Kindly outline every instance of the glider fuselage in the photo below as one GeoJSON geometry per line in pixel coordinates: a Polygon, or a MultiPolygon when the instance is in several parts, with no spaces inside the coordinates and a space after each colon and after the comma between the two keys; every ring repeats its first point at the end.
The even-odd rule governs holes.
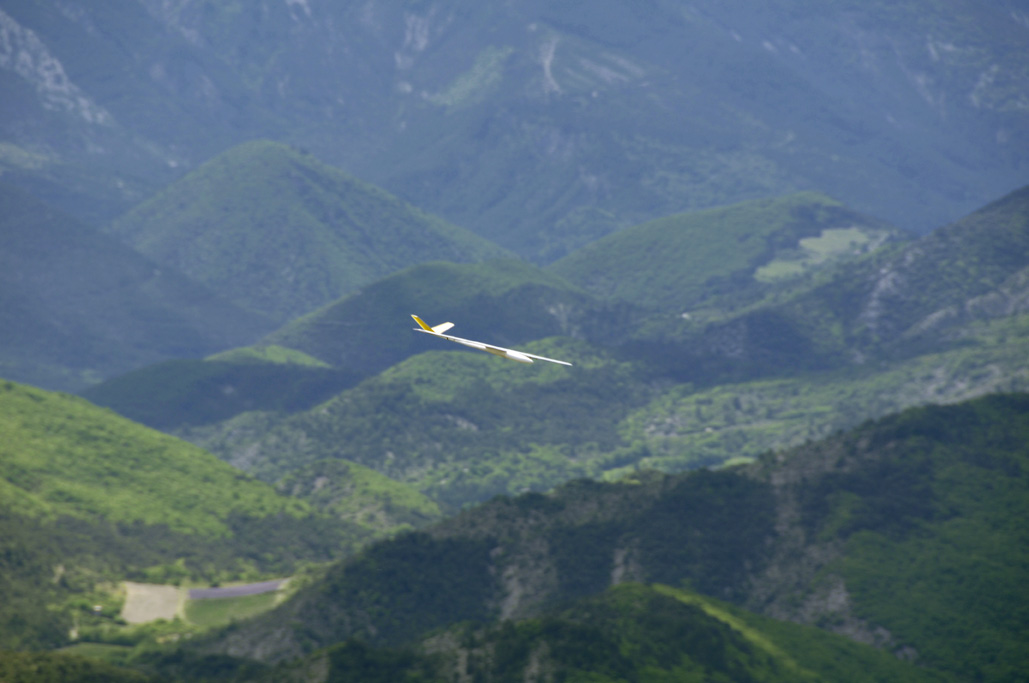
{"type": "Polygon", "coordinates": [[[452,328],[453,324],[449,322],[434,326],[430,326],[417,316],[412,314],[412,318],[418,323],[419,327],[413,329],[416,331],[421,332],[498,356],[526,364],[530,364],[537,360],[541,360],[562,365],[571,366],[569,362],[549,358],[485,343],[445,334],[445,332],[452,328]]]}

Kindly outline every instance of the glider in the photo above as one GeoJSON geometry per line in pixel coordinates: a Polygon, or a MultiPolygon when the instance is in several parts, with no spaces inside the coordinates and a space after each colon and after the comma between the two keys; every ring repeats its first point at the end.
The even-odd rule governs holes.
{"type": "Polygon", "coordinates": [[[412,329],[425,333],[479,350],[522,363],[532,363],[536,360],[540,360],[567,366],[573,365],[568,362],[554,359],[514,350],[444,334],[453,327],[453,323],[447,322],[433,326],[429,325],[416,315],[412,314],[412,318],[418,323],[419,327],[412,329]]]}

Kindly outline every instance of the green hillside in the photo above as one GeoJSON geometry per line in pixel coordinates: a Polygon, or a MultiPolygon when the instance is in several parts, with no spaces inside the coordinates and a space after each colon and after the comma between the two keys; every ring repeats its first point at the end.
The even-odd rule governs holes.
{"type": "Polygon", "coordinates": [[[670,383],[655,375],[649,363],[561,337],[523,345],[528,350],[573,361],[574,368],[523,366],[468,351],[434,350],[411,358],[310,409],[292,414],[248,411],[223,422],[178,432],[229,462],[271,482],[306,464],[324,459],[357,462],[413,486],[436,501],[457,506],[494,495],[546,489],[575,476],[616,477],[641,466],[673,471],[748,457],[822,437],[904,408],[932,402],[956,402],[994,391],[1029,390],[1029,374],[1024,361],[1029,317],[1017,316],[967,328],[963,347],[891,363],[703,386],[670,383]]]}
{"type": "Polygon", "coordinates": [[[900,248],[873,256],[868,263],[843,265],[828,281],[781,307],[782,313],[809,326],[835,327],[843,343],[866,353],[889,353],[900,355],[962,342],[963,328],[971,322],[999,318],[1027,311],[1023,300],[1029,281],[1029,185],[1001,198],[962,218],[900,248]]]}
{"type": "Polygon", "coordinates": [[[621,230],[581,248],[547,268],[601,297],[620,299],[653,309],[678,313],[702,304],[709,307],[719,300],[738,301],[756,298],[768,284],[801,276],[843,259],[850,259],[873,250],[898,234],[882,222],[861,215],[820,194],[808,192],[775,199],[755,200],[722,208],[678,214],[621,230]]]}
{"type": "Polygon", "coordinates": [[[398,481],[411,484],[438,502],[456,506],[500,493],[546,489],[572,477],[594,475],[613,459],[622,464],[640,458],[638,453],[623,453],[617,426],[629,410],[643,405],[651,394],[629,363],[621,363],[582,342],[556,338],[519,346],[527,351],[572,360],[574,369],[542,364],[527,367],[482,354],[460,351],[432,351],[417,355],[308,411],[286,417],[247,413],[206,430],[192,430],[188,436],[228,461],[270,482],[305,464],[326,459],[344,459],[370,467],[398,481]]]}
{"type": "Polygon", "coordinates": [[[898,361],[882,362],[875,367],[859,366],[821,372],[721,384],[705,389],[684,383],[662,393],[658,397],[627,415],[618,427],[627,442],[646,445],[646,455],[633,465],[674,471],[703,464],[714,464],[741,457],[755,457],[762,453],[829,436],[838,430],[854,428],[864,421],[924,403],[952,403],[999,391],[1029,391],[1029,369],[1025,362],[1029,325],[1029,316],[1021,315],[964,328],[961,347],[898,361]]]}
{"type": "Polygon", "coordinates": [[[314,508],[341,520],[380,532],[392,533],[400,529],[421,527],[442,517],[440,506],[436,502],[422,494],[412,485],[402,483],[381,474],[372,469],[355,463],[337,459],[321,461],[293,470],[275,485],[280,492],[305,501],[314,508]]]}
{"type": "Polygon", "coordinates": [[[487,681],[510,680],[511,673],[543,669],[557,678],[563,675],[601,683],[628,680],[660,680],[841,681],[923,681],[945,680],[943,676],[916,668],[886,654],[810,627],[765,619],[692,592],[658,585],[621,584],[604,593],[533,619],[453,635],[463,639],[456,648],[442,638],[429,638],[422,647],[432,653],[437,647],[452,658],[448,665],[459,668],[458,653],[467,656],[466,672],[487,681]]]}
{"type": "Polygon", "coordinates": [[[918,662],[968,680],[1000,681],[1018,679],[1029,664],[1024,644],[1029,592],[1023,578],[1029,565],[1029,540],[1021,523],[1029,511],[1029,394],[995,395],[960,405],[914,409],[841,437],[764,460],[758,469],[760,478],[776,482],[780,503],[796,513],[791,522],[800,534],[780,547],[747,603],[779,617],[796,618],[802,614],[833,630],[886,628],[875,640],[899,653],[917,653],[918,662]],[[850,604],[835,604],[826,596],[842,585],[850,604]],[[815,567],[802,568],[804,558],[824,557],[815,567]],[[802,537],[805,548],[798,554],[797,540],[802,537]]]}
{"type": "Polygon", "coordinates": [[[73,626],[106,628],[118,614],[116,606],[94,615],[93,604],[111,605],[113,586],[124,579],[147,582],[212,581],[288,575],[304,562],[323,562],[343,557],[374,537],[423,524],[439,515],[434,506],[411,492],[358,471],[336,470],[313,488],[346,492],[346,500],[308,504],[235,469],[193,445],[142,426],[78,398],[0,380],[0,552],[0,647],[52,647],[68,642],[73,626]]]}
{"type": "Polygon", "coordinates": [[[370,374],[387,368],[416,353],[432,348],[421,335],[408,334],[414,324],[409,315],[416,314],[433,324],[447,320],[456,323],[455,334],[509,346],[554,335],[593,335],[599,330],[614,332],[620,322],[615,308],[601,303],[557,276],[513,258],[474,264],[433,263],[421,264],[390,275],[289,324],[261,341],[299,350],[334,366],[370,374]]]}
{"type": "Polygon", "coordinates": [[[236,307],[171,268],[160,267],[123,244],[5,184],[0,184],[0,321],[0,372],[3,376],[52,388],[78,389],[109,376],[171,357],[204,355],[233,346],[249,343],[272,326],[269,320],[236,307]]]}
{"type": "MultiPolygon", "coordinates": [[[[426,631],[465,620],[540,617],[556,602],[603,592],[610,584],[629,581],[683,585],[775,618],[806,623],[873,643],[922,667],[924,675],[988,681],[1009,680],[1026,666],[1022,606],[1029,603],[1024,577],[1028,544],[1021,523],[1027,513],[1026,471],[1029,466],[1029,394],[995,395],[960,405],[914,409],[801,448],[769,455],[753,466],[669,476],[645,473],[616,484],[573,482],[550,493],[498,499],[466,511],[427,530],[377,544],[341,566],[273,612],[201,646],[201,651],[234,653],[267,660],[288,657],[355,637],[386,644],[410,643],[426,631]],[[302,632],[282,628],[287,623],[303,624],[302,632]]],[[[768,654],[770,643],[790,655],[800,668],[817,673],[817,666],[839,666],[833,677],[848,669],[831,655],[813,653],[830,639],[804,638],[795,626],[780,626],[682,594],[666,593],[717,616],[768,654]]],[[[536,626],[500,626],[500,635],[533,641],[536,626]]],[[[903,665],[885,655],[874,666],[903,665]]],[[[857,669],[873,678],[890,675],[857,669]]]]}
{"type": "Polygon", "coordinates": [[[486,626],[464,625],[423,639],[411,648],[374,648],[354,640],[280,668],[262,680],[312,681],[321,672],[327,672],[325,680],[343,680],[344,675],[362,681],[396,680],[417,681],[475,680],[485,683],[520,680],[578,680],[594,682],[711,680],[718,681],[882,681],[939,681],[945,679],[870,648],[810,627],[772,622],[694,593],[658,586],[624,584],[593,598],[579,600],[531,619],[486,626]]]}
{"type": "Polygon", "coordinates": [[[427,214],[377,188],[284,145],[266,141],[255,141],[235,147],[211,160],[132,209],[109,226],[111,232],[159,263],[174,267],[245,308],[262,312],[283,323],[406,266],[431,260],[474,261],[502,256],[504,251],[469,232],[427,214]]]}
{"type": "Polygon", "coordinates": [[[553,275],[514,259],[475,264],[427,263],[399,271],[294,321],[251,346],[233,349],[202,360],[175,360],[126,373],[82,392],[87,398],[147,425],[168,430],[218,423],[242,412],[291,413],[306,410],[370,376],[419,353],[448,347],[411,332],[413,312],[435,322],[454,321],[459,334],[513,346],[553,335],[604,335],[613,339],[626,335],[630,309],[602,304],[553,275]]]}
{"type": "Polygon", "coordinates": [[[691,320],[590,297],[553,273],[514,260],[467,264],[430,263],[403,270],[300,319],[236,355],[235,365],[213,359],[148,369],[112,381],[90,393],[105,404],[188,438],[233,464],[271,482],[318,460],[342,460],[368,466],[446,505],[460,505],[501,493],[543,490],[574,476],[617,477],[629,467],[655,467],[668,471],[723,462],[797,444],[917,404],[963,400],[991,392],[1025,390],[1025,276],[1026,192],[1019,192],[926,237],[827,265],[797,288],[779,290],[734,312],[719,310],[717,295],[704,301],[708,312],[691,320]],[[454,321],[456,333],[573,360],[575,368],[525,368],[444,344],[409,331],[412,311],[433,322],[454,321]],[[332,386],[333,366],[367,377],[361,385],[332,386]],[[255,356],[295,353],[298,363],[254,363],[255,356]],[[959,263],[965,276],[952,276],[959,263]]]}
{"type": "Polygon", "coordinates": [[[5,500],[19,499],[22,513],[49,518],[66,515],[124,523],[163,524],[175,531],[214,537],[228,535],[231,516],[265,517],[272,515],[308,516],[306,506],[275,493],[271,488],[248,477],[196,447],[169,436],[147,429],[80,399],[5,382],[0,385],[0,427],[6,436],[0,450],[5,500]]]}
{"type": "MultiPolygon", "coordinates": [[[[356,372],[334,369],[317,362],[269,362],[260,354],[275,353],[275,347],[239,347],[221,355],[202,360],[172,360],[131,371],[87,389],[80,394],[92,402],[112,409],[124,416],[157,429],[174,430],[189,425],[202,425],[226,420],[244,411],[296,412],[310,408],[358,382],[359,376],[356,372]]],[[[282,349],[289,358],[302,356],[298,352],[282,349]]]]}
{"type": "Polygon", "coordinates": [[[1029,186],[1007,195],[958,221],[911,242],[887,247],[856,261],[841,263],[819,275],[805,287],[768,298],[746,308],[724,315],[714,310],[689,321],[677,315],[656,316],[637,332],[633,352],[656,359],[665,373],[682,381],[706,383],[852,366],[857,368],[871,361],[896,360],[960,347],[976,336],[969,327],[1027,312],[1025,303],[1029,280],[1029,186]]]}

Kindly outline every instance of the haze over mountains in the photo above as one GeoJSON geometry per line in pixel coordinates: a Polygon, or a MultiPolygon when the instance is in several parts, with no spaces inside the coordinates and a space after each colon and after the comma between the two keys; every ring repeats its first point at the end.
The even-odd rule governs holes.
{"type": "Polygon", "coordinates": [[[466,261],[503,257],[505,251],[471,233],[426,214],[369,185],[281,145],[259,141],[238,146],[207,163],[117,219],[109,231],[157,262],[176,268],[248,309],[260,312],[282,324],[373,281],[412,264],[429,260],[466,261]]]}
{"type": "Polygon", "coordinates": [[[450,0],[408,5],[259,2],[238,8],[194,1],[173,4],[119,0],[102,8],[87,3],[11,2],[3,8],[5,104],[0,112],[6,174],[38,195],[97,223],[114,217],[182,173],[240,142],[260,137],[288,142],[533,260],[550,261],[611,230],[678,212],[812,188],[905,229],[924,231],[959,217],[1024,183],[1029,130],[1025,7],[1013,0],[985,4],[956,0],[936,5],[910,0],[897,4],[779,2],[768,4],[604,1],[585,11],[576,3],[530,2],[511,5],[450,0]]]}
{"type": "Polygon", "coordinates": [[[47,205],[16,188],[0,183],[0,307],[4,320],[0,340],[0,367],[6,377],[50,387],[80,388],[108,376],[169,357],[206,355],[231,345],[244,344],[274,325],[268,317],[240,308],[176,269],[158,264],[116,240],[47,205]]]}
{"type": "Polygon", "coordinates": [[[0,680],[271,681],[1011,681],[1025,674],[1029,393],[1029,8],[1021,0],[872,2],[541,2],[256,0],[245,4],[186,0],[13,0],[0,7],[0,680]],[[574,362],[573,367],[509,362],[411,332],[411,312],[465,336],[574,362]],[[279,592],[214,599],[191,598],[189,588],[269,581],[279,592]],[[140,595],[165,596],[161,608],[140,606],[140,595]]]}

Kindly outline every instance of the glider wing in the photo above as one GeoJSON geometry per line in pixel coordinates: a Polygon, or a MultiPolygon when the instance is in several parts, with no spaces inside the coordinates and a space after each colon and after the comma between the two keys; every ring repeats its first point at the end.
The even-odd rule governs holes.
{"type": "Polygon", "coordinates": [[[433,326],[429,325],[416,315],[412,314],[413,318],[419,326],[414,330],[435,336],[482,351],[523,363],[532,363],[535,359],[567,366],[573,365],[568,362],[475,341],[444,334],[453,327],[453,323],[448,322],[433,326]]]}

